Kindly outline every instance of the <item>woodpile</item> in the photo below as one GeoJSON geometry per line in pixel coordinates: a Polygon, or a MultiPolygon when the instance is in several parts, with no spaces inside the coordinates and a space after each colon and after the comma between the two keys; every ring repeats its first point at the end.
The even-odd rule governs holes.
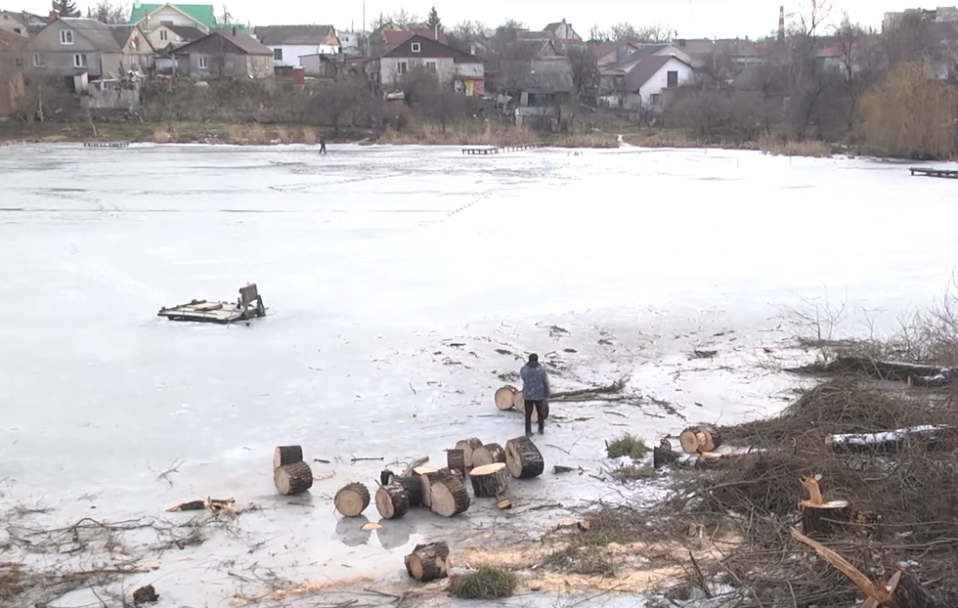
{"type": "Polygon", "coordinates": [[[384,485],[399,484],[404,490],[408,497],[408,503],[410,507],[413,507],[422,505],[423,489],[421,478],[414,475],[407,477],[392,477],[389,483],[384,485]]]}
{"type": "Polygon", "coordinates": [[[468,470],[465,461],[465,450],[460,448],[447,450],[447,468],[455,474],[464,478],[468,470]]]}
{"type": "Polygon", "coordinates": [[[422,582],[429,582],[447,577],[449,568],[449,548],[445,542],[434,543],[417,545],[411,553],[405,557],[405,566],[410,577],[422,582]]]}
{"type": "Polygon", "coordinates": [[[370,495],[368,489],[362,483],[354,482],[343,487],[334,495],[334,505],[338,512],[347,517],[358,517],[369,506],[370,500],[370,495]]]}
{"type": "Polygon", "coordinates": [[[521,436],[507,441],[505,449],[506,455],[506,464],[510,474],[516,479],[527,479],[541,475],[545,466],[543,456],[529,437],[521,436]]]}
{"type": "Polygon", "coordinates": [[[430,508],[432,504],[431,486],[447,474],[442,471],[431,467],[422,467],[417,472],[420,480],[421,488],[421,504],[425,507],[430,508]]]}
{"type": "Polygon", "coordinates": [[[305,492],[311,488],[313,483],[313,476],[312,471],[308,464],[303,461],[303,454],[301,446],[295,445],[291,446],[279,446],[275,448],[273,461],[274,477],[274,485],[279,492],[284,495],[295,495],[305,492]]]}
{"type": "Polygon", "coordinates": [[[490,464],[497,463],[506,463],[505,451],[503,447],[497,443],[489,443],[478,448],[473,452],[472,459],[473,467],[479,467],[490,464]]]}
{"type": "Polygon", "coordinates": [[[458,441],[455,446],[455,449],[459,449],[463,450],[464,463],[466,470],[471,469],[473,465],[472,460],[472,455],[475,450],[483,445],[481,440],[475,437],[458,441]]]}

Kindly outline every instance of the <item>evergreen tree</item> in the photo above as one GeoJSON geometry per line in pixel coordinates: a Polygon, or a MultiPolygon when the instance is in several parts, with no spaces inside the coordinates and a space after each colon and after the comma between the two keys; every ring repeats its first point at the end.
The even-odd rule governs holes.
{"type": "Polygon", "coordinates": [[[433,6],[430,11],[428,17],[426,24],[425,24],[428,29],[434,31],[438,30],[442,31],[442,24],[437,12],[436,8],[433,6]]]}
{"type": "Polygon", "coordinates": [[[59,16],[66,17],[71,17],[79,14],[76,4],[73,0],[52,0],[51,7],[53,11],[56,11],[59,16]]]}

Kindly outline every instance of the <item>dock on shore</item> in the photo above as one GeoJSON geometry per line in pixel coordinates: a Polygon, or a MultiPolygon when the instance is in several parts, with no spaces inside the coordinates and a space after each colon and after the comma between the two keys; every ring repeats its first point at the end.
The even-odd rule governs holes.
{"type": "Polygon", "coordinates": [[[84,142],[83,147],[102,148],[122,148],[129,147],[130,142],[84,142]]]}
{"type": "Polygon", "coordinates": [[[912,176],[918,175],[920,176],[944,178],[958,178],[958,170],[948,169],[927,168],[917,167],[913,167],[909,169],[912,176]]]}
{"type": "Polygon", "coordinates": [[[477,154],[481,155],[494,154],[532,149],[542,147],[543,144],[537,143],[531,144],[523,144],[511,146],[467,146],[462,148],[462,154],[474,155],[477,154]]]}

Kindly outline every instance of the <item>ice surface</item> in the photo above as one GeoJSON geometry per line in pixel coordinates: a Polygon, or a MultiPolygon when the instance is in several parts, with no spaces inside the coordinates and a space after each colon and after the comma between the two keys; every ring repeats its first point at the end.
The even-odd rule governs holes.
{"type": "MultiPolygon", "coordinates": [[[[640,405],[557,404],[541,447],[548,462],[598,469],[604,439],[627,430],[652,442],[690,422],[725,423],[772,412],[786,403],[794,380],[760,365],[784,358],[778,308],[824,292],[874,310],[887,327],[904,308],[929,302],[944,286],[954,263],[955,185],[948,180],[914,179],[900,166],[861,160],[783,158],[731,151],[618,149],[581,154],[547,149],[488,156],[463,156],[458,148],[332,146],[326,158],[307,147],[135,146],[125,149],[84,149],[77,145],[0,147],[0,479],[8,479],[0,508],[24,500],[58,507],[51,518],[66,523],[93,512],[101,519],[160,514],[165,506],[210,495],[262,504],[264,512],[242,515],[243,530],[264,547],[251,554],[223,539],[162,560],[161,595],[172,605],[222,605],[237,584],[220,564],[228,556],[239,570],[254,562],[306,581],[362,576],[401,581],[404,549],[426,536],[465,534],[499,515],[480,505],[458,524],[419,514],[365,537],[333,515],[329,497],[348,480],[373,481],[384,464],[428,453],[435,463],[455,441],[469,435],[500,442],[521,432],[520,416],[493,407],[498,372],[518,371],[519,361],[508,353],[553,352],[567,370],[552,381],[557,389],[628,377],[631,389],[647,398],[640,405]],[[232,300],[244,282],[257,281],[270,317],[245,327],[172,323],[154,316],[159,307],[199,298],[232,300]],[[280,499],[272,487],[270,464],[275,444],[302,443],[308,456],[343,460],[314,466],[314,473],[336,472],[304,498],[280,499]],[[909,200],[909,216],[940,218],[915,230],[900,211],[909,200]],[[714,360],[689,360],[692,347],[719,350],[714,360]],[[157,473],[182,458],[171,488],[157,473]],[[385,462],[349,462],[351,457],[385,457],[385,462]]],[[[588,476],[545,477],[521,486],[520,502],[573,504],[616,492],[588,476]]]]}

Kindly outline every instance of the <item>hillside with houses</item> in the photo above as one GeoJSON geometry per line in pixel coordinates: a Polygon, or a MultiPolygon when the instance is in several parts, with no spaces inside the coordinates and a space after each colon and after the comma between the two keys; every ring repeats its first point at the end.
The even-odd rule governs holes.
{"type": "Polygon", "coordinates": [[[18,125],[50,122],[135,120],[153,123],[184,121],[305,125],[334,132],[399,132],[426,124],[446,127],[466,123],[526,129],[547,134],[570,134],[608,130],[667,132],[673,143],[740,145],[761,140],[824,142],[868,147],[890,155],[947,156],[956,149],[954,128],[941,128],[958,117],[953,100],[958,66],[958,8],[912,9],[887,14],[880,30],[854,24],[847,16],[836,26],[817,2],[804,12],[769,14],[769,36],[752,39],[684,39],[668,28],[620,23],[607,30],[592,26],[587,35],[562,18],[539,29],[509,20],[494,28],[468,22],[447,29],[435,9],[422,21],[401,12],[354,32],[328,24],[253,25],[241,23],[210,5],[137,3],[126,13],[103,9],[39,15],[9,10],[0,11],[0,119],[18,125]],[[911,124],[905,137],[896,121],[911,124]]]}

